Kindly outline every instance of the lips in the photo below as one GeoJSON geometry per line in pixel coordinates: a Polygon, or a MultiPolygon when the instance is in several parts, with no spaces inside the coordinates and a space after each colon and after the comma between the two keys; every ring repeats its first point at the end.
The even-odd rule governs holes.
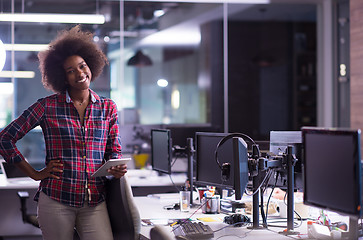
{"type": "Polygon", "coordinates": [[[88,80],[88,76],[86,76],[83,78],[78,80],[77,83],[83,83],[87,81],[88,80]]]}

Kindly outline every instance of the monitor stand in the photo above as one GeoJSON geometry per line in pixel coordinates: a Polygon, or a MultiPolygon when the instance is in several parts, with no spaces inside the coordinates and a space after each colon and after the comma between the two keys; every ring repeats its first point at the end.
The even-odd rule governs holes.
{"type": "Polygon", "coordinates": [[[187,145],[186,150],[188,158],[188,176],[190,187],[190,206],[193,206],[193,195],[194,187],[193,174],[194,170],[193,166],[194,162],[194,155],[195,151],[193,145],[193,138],[187,138],[187,145]]]}
{"type": "Polygon", "coordinates": [[[362,229],[359,229],[359,223],[358,225],[359,218],[350,216],[349,219],[349,232],[346,233],[350,236],[346,236],[349,238],[341,238],[343,239],[356,240],[360,239],[358,238],[363,236],[363,234],[362,229]]]}

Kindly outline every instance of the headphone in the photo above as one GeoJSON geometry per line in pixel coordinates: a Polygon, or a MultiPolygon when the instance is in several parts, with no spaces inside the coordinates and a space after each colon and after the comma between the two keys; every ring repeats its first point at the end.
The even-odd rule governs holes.
{"type": "MultiPolygon", "coordinates": [[[[231,167],[230,163],[226,163],[220,164],[219,160],[218,159],[218,149],[228,140],[235,137],[243,138],[247,138],[249,140],[254,144],[256,144],[254,140],[252,138],[245,134],[241,133],[232,133],[222,138],[219,142],[216,147],[215,154],[215,160],[221,170],[222,181],[225,181],[229,179],[230,175],[231,167]]],[[[258,154],[260,155],[259,151],[258,154]]]]}
{"type": "Polygon", "coordinates": [[[230,225],[234,225],[236,227],[240,227],[248,224],[252,222],[251,221],[249,217],[245,215],[241,214],[234,214],[226,216],[225,215],[224,222],[225,223],[230,225]]]}

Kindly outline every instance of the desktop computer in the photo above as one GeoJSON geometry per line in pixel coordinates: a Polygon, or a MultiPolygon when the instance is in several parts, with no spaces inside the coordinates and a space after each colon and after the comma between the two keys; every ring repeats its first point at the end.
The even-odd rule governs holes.
{"type": "MultiPolygon", "coordinates": [[[[270,131],[270,144],[269,153],[273,159],[274,156],[280,156],[286,153],[287,146],[293,146],[293,153],[297,160],[294,166],[294,189],[303,191],[303,175],[302,146],[302,135],[301,131],[270,131]]],[[[268,185],[278,187],[282,189],[287,189],[287,173],[285,169],[280,169],[275,171],[275,177],[271,178],[268,185]]]]}
{"type": "Polygon", "coordinates": [[[313,206],[320,208],[327,209],[346,215],[358,217],[362,217],[362,188],[360,138],[360,130],[342,129],[306,128],[302,128],[302,132],[304,149],[304,203],[313,206]]]}
{"type": "Polygon", "coordinates": [[[347,239],[358,239],[362,234],[362,229],[358,229],[358,221],[362,216],[362,180],[361,147],[361,129],[355,129],[319,128],[309,127],[304,127],[302,129],[304,162],[304,204],[336,212],[343,215],[349,216],[349,231],[347,239]]]}
{"type": "Polygon", "coordinates": [[[172,142],[171,137],[170,130],[164,129],[151,129],[151,163],[152,169],[157,171],[161,173],[169,174],[170,176],[171,172],[172,147],[172,142]]]}
{"type": "Polygon", "coordinates": [[[196,184],[202,186],[212,186],[216,187],[221,188],[233,189],[234,185],[234,174],[232,170],[228,178],[222,178],[222,170],[220,164],[230,164],[230,169],[234,169],[233,154],[233,148],[232,139],[227,140],[218,150],[219,160],[219,164],[215,158],[215,153],[218,143],[225,137],[229,135],[228,133],[197,132],[195,136],[196,142],[196,184]]]}

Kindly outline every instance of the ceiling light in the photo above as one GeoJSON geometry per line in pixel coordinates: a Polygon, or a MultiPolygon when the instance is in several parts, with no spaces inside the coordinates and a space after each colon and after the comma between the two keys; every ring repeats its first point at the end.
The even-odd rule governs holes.
{"type": "Polygon", "coordinates": [[[163,88],[168,86],[168,81],[164,79],[160,79],[157,81],[157,85],[160,87],[164,87],[163,88]]]}
{"type": "Polygon", "coordinates": [[[0,39],[0,72],[1,72],[5,64],[6,56],[5,48],[3,43],[0,39]]]}
{"type": "Polygon", "coordinates": [[[156,33],[150,35],[140,40],[140,45],[144,46],[165,45],[176,45],[180,46],[181,45],[196,45],[200,44],[201,40],[200,28],[196,27],[188,26],[186,27],[172,28],[160,31],[156,33]]]}
{"type": "Polygon", "coordinates": [[[105,24],[105,19],[104,15],[82,14],[49,14],[29,13],[0,13],[0,21],[13,22],[26,22],[49,23],[67,23],[88,24],[105,24]]]}
{"type": "Polygon", "coordinates": [[[156,17],[160,17],[164,15],[165,13],[165,11],[163,10],[155,10],[153,14],[155,18],[156,17]]]}
{"type": "Polygon", "coordinates": [[[173,109],[179,109],[180,105],[180,94],[179,90],[176,89],[172,91],[171,98],[171,105],[173,109]]]}
{"type": "Polygon", "coordinates": [[[98,36],[94,36],[93,39],[94,42],[99,42],[99,37],[98,36]]]}
{"type": "Polygon", "coordinates": [[[103,42],[109,42],[110,41],[110,37],[108,36],[104,36],[103,40],[105,41],[103,42]]]}
{"type": "Polygon", "coordinates": [[[151,58],[144,54],[143,54],[141,50],[138,50],[135,55],[128,60],[127,65],[129,66],[133,66],[140,67],[153,65],[152,64],[151,58]]]}
{"type": "Polygon", "coordinates": [[[42,51],[47,49],[48,48],[48,44],[4,44],[5,50],[8,51],[42,51]]]}
{"type": "MultiPolygon", "coordinates": [[[[174,0],[173,2],[189,2],[196,3],[194,2],[201,3],[229,3],[246,4],[267,4],[271,2],[271,0],[197,0],[199,1],[191,0],[174,0]]],[[[142,1],[151,2],[155,0],[132,0],[135,1],[142,1]]],[[[170,2],[170,0],[158,0],[158,2],[170,2]]]]}
{"type": "Polygon", "coordinates": [[[35,74],[35,72],[33,71],[3,71],[1,72],[0,73],[0,78],[34,78],[35,74]]]}

